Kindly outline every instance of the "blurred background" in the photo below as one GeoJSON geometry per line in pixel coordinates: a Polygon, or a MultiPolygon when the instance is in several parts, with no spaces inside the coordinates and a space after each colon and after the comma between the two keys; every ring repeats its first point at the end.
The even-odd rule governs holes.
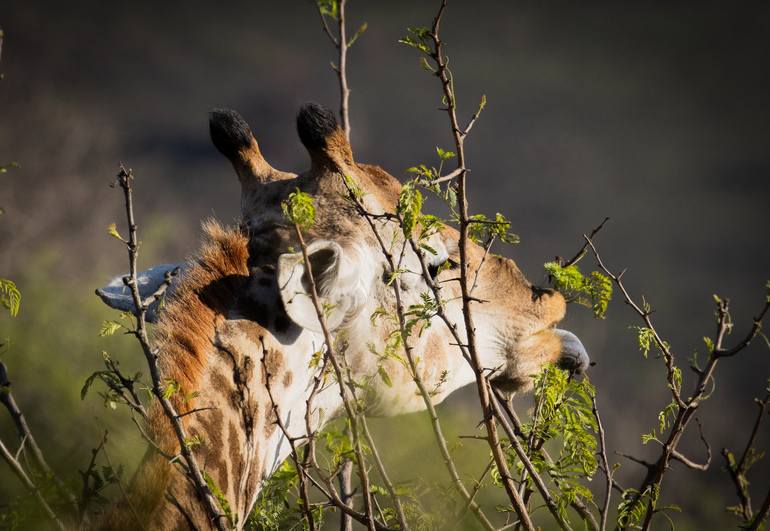
{"type": "MultiPolygon", "coordinates": [[[[206,113],[215,106],[234,107],[249,121],[267,159],[277,168],[300,173],[309,163],[295,132],[294,115],[302,102],[315,101],[338,108],[337,83],[328,63],[335,57],[311,2],[127,2],[1,2],[0,25],[5,32],[0,83],[0,164],[16,161],[22,166],[0,176],[0,276],[15,280],[24,295],[19,317],[0,316],[0,338],[10,338],[0,355],[9,368],[16,396],[56,469],[76,483],[104,429],[111,430],[110,455],[130,472],[145,449],[124,414],[104,408],[96,393],[81,401],[79,392],[85,378],[100,367],[102,349],[129,367],[140,367],[140,353],[127,337],[98,338],[99,323],[114,316],[92,293],[126,266],[125,250],[105,233],[109,222],[123,222],[120,193],[109,188],[121,160],[135,170],[143,265],[179,260],[196,250],[200,220],[210,215],[231,223],[239,212],[239,187],[230,166],[209,143],[206,113]]],[[[654,320],[683,365],[694,352],[705,353],[702,336],[714,334],[712,293],[731,298],[737,337],[745,333],[764,299],[770,268],[768,237],[770,193],[770,6],[764,2],[464,2],[452,1],[442,26],[465,120],[485,93],[489,104],[467,141],[473,211],[494,215],[498,210],[510,218],[522,244],[496,250],[515,259],[533,283],[544,280],[543,262],[577,252],[583,235],[608,215],[611,219],[596,240],[609,267],[628,270],[624,279],[635,297],[645,296],[655,309],[654,320]]],[[[438,2],[353,2],[349,6],[350,29],[368,21],[368,30],[349,52],[352,142],[357,160],[379,164],[401,179],[407,166],[435,162],[435,146],[452,147],[436,81],[420,68],[416,52],[396,43],[408,26],[429,24],[438,2]]],[[[615,299],[605,321],[595,321],[584,307],[571,307],[565,327],[580,335],[596,364],[589,374],[599,393],[610,449],[650,457],[655,449],[641,444],[640,436],[657,424],[657,412],[668,403],[662,362],[638,354],[631,311],[615,299]]],[[[718,453],[725,446],[741,451],[756,411],[751,398],[763,395],[770,372],[770,352],[760,339],[741,356],[720,363],[715,392],[700,413],[715,458],[708,473],[693,472],[675,464],[664,485],[664,501],[681,504],[684,512],[672,515],[680,529],[722,529],[734,522],[724,508],[737,502],[718,453]]],[[[447,483],[424,415],[376,421],[382,450],[396,477],[447,483]]],[[[449,398],[439,409],[453,434],[472,433],[480,419],[473,388],[449,398]]],[[[480,443],[452,439],[468,478],[481,472],[488,452],[480,443]]],[[[8,469],[0,465],[0,507],[10,503],[21,493],[8,469]]],[[[618,477],[625,486],[637,485],[644,471],[626,460],[618,477]]],[[[757,499],[764,495],[770,470],[765,465],[754,472],[757,499]]],[[[684,448],[698,461],[705,457],[693,427],[684,448]]],[[[10,421],[0,414],[0,435],[12,441],[10,421]]],[[[767,423],[757,443],[770,448],[767,423]]],[[[517,398],[519,412],[526,412],[532,398],[517,398]]]]}

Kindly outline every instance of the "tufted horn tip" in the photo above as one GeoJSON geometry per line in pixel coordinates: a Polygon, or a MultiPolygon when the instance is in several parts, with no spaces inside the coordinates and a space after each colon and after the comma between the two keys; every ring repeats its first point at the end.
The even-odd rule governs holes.
{"type": "Polygon", "coordinates": [[[249,149],[256,142],[248,124],[236,111],[230,109],[216,108],[209,113],[209,124],[211,139],[215,147],[224,155],[232,161],[239,158],[242,152],[249,149]]]}
{"type": "Polygon", "coordinates": [[[274,181],[294,178],[295,174],[279,171],[272,167],[263,157],[258,144],[247,122],[235,110],[218,108],[211,111],[209,115],[209,122],[211,139],[216,148],[226,157],[230,160],[243,186],[249,187],[274,181]]]}
{"type": "Polygon", "coordinates": [[[327,160],[337,164],[341,163],[352,164],[352,153],[349,144],[332,111],[324,106],[314,103],[307,103],[301,107],[297,116],[297,130],[301,141],[316,162],[322,162],[327,160]]]}

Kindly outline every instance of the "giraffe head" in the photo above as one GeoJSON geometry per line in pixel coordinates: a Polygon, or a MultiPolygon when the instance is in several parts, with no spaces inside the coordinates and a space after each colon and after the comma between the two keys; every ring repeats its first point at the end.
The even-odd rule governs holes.
{"type": "MultiPolygon", "coordinates": [[[[392,343],[396,329],[393,269],[397,269],[402,303],[409,315],[421,310],[428,317],[413,327],[408,339],[419,376],[435,404],[476,377],[458,344],[467,343],[458,281],[458,231],[447,227],[432,231],[423,242],[424,262],[405,240],[402,228],[388,213],[395,212],[402,185],[382,168],[355,162],[348,142],[331,112],[313,104],[302,108],[297,118],[298,134],[310,157],[310,169],[298,175],[274,169],[264,158],[247,123],[234,111],[218,110],[211,113],[211,135],[215,146],[231,161],[242,186],[240,229],[207,224],[202,248],[186,264],[155,266],[137,276],[141,298],[148,299],[178,266],[182,269],[169,286],[170,297],[162,312],[155,306],[145,315],[150,322],[159,319],[155,337],[160,353],[159,368],[164,377],[176,380],[203,406],[198,414],[184,417],[188,429],[208,442],[195,450],[227,497],[238,521],[245,521],[265,480],[289,454],[289,446],[274,419],[280,416],[292,436],[298,437],[320,428],[343,408],[338,390],[332,385],[323,386],[308,412],[307,401],[317,369],[313,368],[314,353],[321,350],[324,339],[310,295],[309,277],[293,225],[285,217],[280,206],[297,188],[314,197],[315,224],[303,233],[311,269],[338,354],[343,354],[350,375],[366,392],[357,395],[370,415],[391,415],[423,409],[426,405],[415,389],[414,376],[405,366],[403,345],[392,343]],[[422,269],[440,289],[446,321],[457,331],[455,336],[442,318],[430,312],[434,295],[422,269]]],[[[565,299],[558,293],[533,287],[512,260],[491,254],[469,242],[467,259],[472,291],[477,350],[482,365],[498,386],[510,391],[526,389],[544,364],[554,362],[577,373],[587,368],[589,356],[576,336],[556,327],[565,315],[565,299]]],[[[172,522],[180,522],[181,505],[163,502],[179,498],[204,528],[207,524],[188,482],[169,479],[176,473],[151,450],[135,478],[134,500],[162,528],[173,528],[172,522]]],[[[126,311],[134,311],[132,299],[121,275],[96,293],[110,306],[126,311]]],[[[150,421],[151,433],[174,453],[176,439],[158,409],[150,421]]],[[[110,513],[110,520],[134,523],[132,514],[125,506],[110,513]]]]}
{"type": "MultiPolygon", "coordinates": [[[[282,306],[294,325],[313,333],[321,330],[310,295],[308,277],[293,229],[282,213],[281,204],[296,188],[313,196],[317,221],[304,237],[322,305],[327,309],[327,322],[338,341],[344,343],[354,377],[365,378],[377,373],[383,364],[398,372],[398,366],[384,357],[387,339],[395,324],[386,317],[395,310],[394,292],[389,284],[393,273],[383,249],[383,244],[398,267],[405,309],[429,299],[432,293],[422,274],[420,259],[405,240],[399,224],[386,214],[395,212],[402,184],[380,167],[356,163],[347,139],[330,111],[312,103],[301,108],[297,118],[298,135],[310,156],[310,169],[299,175],[276,170],[266,162],[247,123],[234,111],[217,110],[211,113],[211,136],[216,147],[232,162],[241,184],[242,225],[249,237],[250,266],[274,268],[282,306]],[[359,190],[358,201],[371,216],[367,221],[351,199],[351,190],[359,190]],[[372,319],[385,311],[386,318],[372,319]]],[[[560,293],[533,287],[511,259],[487,253],[480,246],[469,242],[469,277],[475,281],[472,296],[482,302],[473,303],[479,353],[484,367],[493,372],[496,384],[511,390],[526,388],[545,363],[554,362],[577,373],[587,369],[589,358],[577,336],[556,327],[565,315],[566,302],[560,293]]],[[[426,384],[436,384],[439,399],[474,378],[447,326],[435,316],[413,336],[415,355],[420,358],[426,384]]],[[[428,236],[424,254],[430,275],[440,287],[448,318],[456,323],[461,338],[465,338],[458,284],[458,231],[445,227],[428,236]]],[[[374,407],[385,413],[396,413],[420,407],[394,388],[370,377],[374,407]]],[[[413,385],[406,374],[402,380],[413,385]]]]}

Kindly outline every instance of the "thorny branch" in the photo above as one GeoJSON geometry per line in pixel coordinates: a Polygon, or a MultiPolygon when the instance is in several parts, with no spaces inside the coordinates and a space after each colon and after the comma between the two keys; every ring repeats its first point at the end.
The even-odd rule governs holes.
{"type": "Polygon", "coordinates": [[[19,439],[21,443],[20,450],[29,448],[38,471],[45,477],[52,479],[57,489],[75,510],[77,513],[77,500],[48,464],[31,430],[23,413],[16,402],[11,391],[11,384],[5,364],[0,361],[0,401],[7,410],[14,424],[19,439]]]}
{"type": "Polygon", "coordinates": [[[770,392],[762,400],[755,398],[754,400],[758,410],[751,432],[743,452],[737,462],[731,452],[726,448],[722,448],[722,454],[725,460],[726,468],[734,485],[740,504],[740,516],[745,523],[756,528],[766,517],[766,501],[763,505],[765,511],[764,515],[761,508],[755,519],[752,503],[747,473],[756,457],[754,445],[760,426],[765,417],[770,399],[770,392]]]}
{"type": "Polygon", "coordinates": [[[596,397],[592,395],[592,412],[596,420],[599,438],[599,450],[598,454],[601,464],[600,468],[604,471],[606,482],[604,496],[604,501],[599,510],[601,521],[599,531],[605,531],[607,525],[607,521],[611,499],[614,469],[610,467],[608,459],[605,433],[602,421],[599,412],[597,404],[596,397]]]}
{"type": "Polygon", "coordinates": [[[338,51],[338,61],[337,65],[332,64],[332,68],[337,74],[340,93],[340,115],[342,123],[342,128],[349,142],[350,138],[349,101],[350,92],[347,79],[347,51],[350,46],[362,31],[361,29],[350,42],[347,37],[346,18],[346,4],[347,0],[338,0],[336,17],[337,27],[337,34],[335,37],[330,28],[325,13],[320,2],[316,2],[316,6],[321,20],[323,29],[327,36],[338,51]]]}
{"type": "MultiPolygon", "coordinates": [[[[455,487],[464,499],[473,513],[486,529],[493,530],[493,526],[478,504],[474,500],[463,483],[449,450],[443,430],[429,391],[420,376],[407,329],[405,320],[406,310],[404,306],[400,276],[396,276],[392,284],[396,303],[396,314],[401,338],[409,368],[410,374],[426,407],[431,422],[431,426],[444,463],[455,487]]],[[[366,220],[376,238],[390,270],[394,272],[399,270],[399,266],[389,248],[383,239],[374,221],[375,217],[367,211],[343,177],[343,182],[348,189],[349,197],[359,212],[366,220]]],[[[439,288],[433,281],[428,271],[424,256],[414,239],[410,238],[409,243],[420,259],[423,276],[432,288],[437,305],[438,314],[455,334],[456,341],[460,343],[457,327],[453,324],[445,313],[440,296],[439,288]]]]}
{"type": "Polygon", "coordinates": [[[221,531],[229,529],[226,515],[220,510],[192,452],[184,426],[173,404],[165,395],[158,365],[159,352],[151,345],[147,332],[145,315],[147,308],[140,294],[137,278],[137,264],[139,244],[133,206],[132,171],[121,165],[117,178],[117,184],[123,190],[129,235],[126,243],[129,261],[129,275],[123,278],[124,284],[130,288],[136,311],[135,315],[136,327],[132,333],[139,342],[148,365],[152,384],[151,391],[160,403],[164,414],[175,434],[186,466],[186,473],[190,480],[213,525],[221,531]]]}
{"type": "Polygon", "coordinates": [[[372,531],[376,529],[375,521],[371,499],[369,480],[359,436],[358,417],[357,406],[354,406],[355,396],[351,398],[348,393],[348,388],[345,382],[343,372],[335,351],[333,341],[327,325],[325,316],[318,297],[317,289],[306,245],[299,225],[295,223],[293,227],[302,252],[303,260],[309,283],[311,299],[317,315],[318,320],[322,330],[327,351],[326,353],[335,373],[346,413],[351,423],[351,428],[354,439],[354,447],[357,463],[359,476],[363,492],[364,505],[367,518],[367,526],[372,531]]]}
{"type": "MultiPolygon", "coordinates": [[[[45,514],[54,524],[57,528],[64,530],[65,526],[54,512],[36,484],[25,470],[19,459],[21,453],[28,445],[31,449],[36,463],[45,476],[56,478],[48,466],[29,428],[23,415],[16,404],[10,391],[10,383],[6,366],[0,361],[0,401],[7,408],[19,434],[20,444],[19,452],[14,454],[0,438],[0,455],[26,489],[33,495],[45,514]]],[[[63,490],[68,499],[75,502],[68,491],[63,490]]],[[[57,479],[57,485],[60,489],[64,489],[63,485],[57,479]]]]}
{"type": "Polygon", "coordinates": [[[496,423],[496,416],[490,404],[490,387],[484,375],[476,344],[476,333],[471,306],[470,284],[468,278],[468,240],[469,218],[466,186],[467,168],[465,160],[464,140],[476,117],[466,129],[461,129],[458,119],[453,77],[443,50],[443,42],[440,37],[440,24],[447,5],[447,0],[443,0],[434,20],[429,35],[434,46],[429,54],[436,67],[435,74],[440,81],[456,149],[458,175],[456,183],[460,230],[459,252],[460,256],[460,285],[462,296],[462,311],[464,320],[468,353],[475,376],[484,421],[489,439],[488,441],[504,486],[523,527],[529,531],[535,529],[521,497],[516,488],[500,443],[496,423]]]}
{"type": "MultiPolygon", "coordinates": [[[[646,475],[637,491],[636,503],[642,503],[642,494],[659,490],[671,460],[675,459],[695,465],[700,469],[704,469],[704,465],[698,465],[680,454],[677,448],[689,423],[700,404],[707,396],[706,392],[709,382],[713,380],[713,375],[718,361],[721,357],[732,356],[746,348],[759,332],[763,320],[770,308],[770,297],[768,297],[759,313],[753,320],[753,324],[749,331],[735,347],[727,348],[723,345],[724,339],[732,327],[732,322],[729,312],[729,301],[716,297],[717,309],[717,334],[704,369],[692,366],[698,377],[691,395],[684,400],[680,392],[682,382],[675,376],[678,370],[675,365],[673,355],[667,342],[662,339],[651,320],[652,310],[646,303],[642,306],[634,301],[622,280],[623,273],[615,274],[604,263],[596,247],[590,237],[584,236],[599,266],[612,280],[621,292],[627,305],[631,307],[650,331],[656,345],[663,357],[667,370],[667,381],[675,406],[675,417],[671,424],[667,437],[661,444],[661,453],[655,462],[650,464],[646,475]]],[[[647,499],[642,530],[649,529],[656,510],[656,499],[647,499]]]]}

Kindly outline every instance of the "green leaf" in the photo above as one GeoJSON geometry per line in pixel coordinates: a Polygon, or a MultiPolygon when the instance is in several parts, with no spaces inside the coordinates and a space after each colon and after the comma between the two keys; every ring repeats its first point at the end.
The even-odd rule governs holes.
{"type": "Polygon", "coordinates": [[[392,387],[392,381],[389,375],[385,369],[381,364],[378,368],[378,373],[383,382],[389,387],[392,387]]]}
{"type": "Polygon", "coordinates": [[[399,195],[397,206],[397,211],[401,218],[401,225],[403,232],[407,237],[411,237],[415,227],[421,215],[421,211],[423,203],[423,196],[419,189],[416,188],[414,181],[410,181],[404,185],[399,195]]]}
{"type": "Polygon", "coordinates": [[[127,242],[126,241],[120,234],[117,229],[116,224],[117,223],[110,223],[108,226],[107,231],[109,235],[123,242],[127,242]]]}
{"type": "Polygon", "coordinates": [[[288,199],[282,202],[281,206],[284,216],[293,223],[304,229],[314,225],[315,221],[315,210],[313,197],[297,188],[296,187],[295,192],[290,193],[288,199]]]}
{"type": "Polygon", "coordinates": [[[351,39],[347,42],[348,47],[351,47],[358,39],[368,28],[368,24],[369,23],[365,22],[364,23],[360,25],[356,32],[351,39]]]}
{"type": "Polygon", "coordinates": [[[0,304],[7,309],[12,317],[15,317],[19,312],[21,300],[21,294],[14,282],[8,279],[0,278],[0,304]]]}
{"type": "Polygon", "coordinates": [[[552,279],[557,290],[563,293],[569,302],[575,302],[592,309],[596,318],[604,318],[613,292],[612,280],[596,270],[587,276],[582,275],[576,263],[563,268],[558,262],[547,262],[544,267],[552,279]]]}
{"type": "Polygon", "coordinates": [[[477,111],[477,114],[479,114],[485,109],[487,102],[487,100],[486,95],[482,95],[480,101],[477,111]]]}
{"type": "Polygon", "coordinates": [[[118,330],[124,326],[120,323],[112,320],[103,321],[98,335],[101,337],[112,336],[118,330]]]}
{"type": "Polygon", "coordinates": [[[316,0],[317,6],[322,15],[330,17],[337,20],[339,16],[339,0],[316,0]]]}
{"type": "Polygon", "coordinates": [[[101,372],[95,372],[88,377],[82,386],[80,394],[81,400],[85,399],[89,390],[96,378],[100,376],[101,372]]]}
{"type": "Polygon", "coordinates": [[[636,327],[632,327],[637,330],[637,339],[639,348],[645,358],[647,358],[649,354],[650,350],[652,346],[657,344],[655,340],[655,334],[653,330],[647,327],[634,326],[636,327]]]}
{"type": "Polygon", "coordinates": [[[176,380],[170,379],[166,379],[163,383],[163,390],[162,395],[164,399],[168,399],[179,392],[181,388],[180,384],[176,380]]]}
{"type": "Polygon", "coordinates": [[[436,145],[436,150],[439,157],[442,161],[450,159],[456,156],[456,153],[452,151],[446,150],[443,149],[437,146],[436,145]]]}

